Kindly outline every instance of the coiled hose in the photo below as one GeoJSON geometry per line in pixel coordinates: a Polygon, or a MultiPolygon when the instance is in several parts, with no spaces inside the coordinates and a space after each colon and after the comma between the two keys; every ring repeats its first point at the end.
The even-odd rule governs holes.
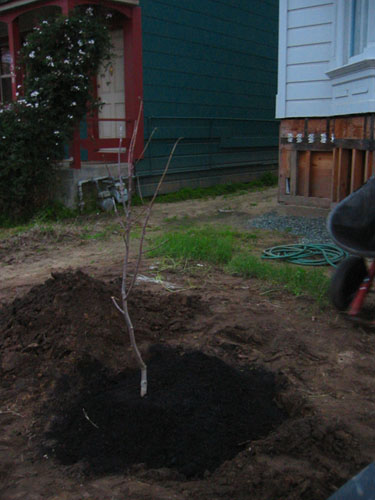
{"type": "Polygon", "coordinates": [[[282,245],[268,248],[263,251],[262,258],[266,259],[279,260],[301,265],[312,266],[320,266],[329,265],[336,267],[342,259],[343,259],[348,255],[347,252],[332,244],[292,244],[290,245],[282,245]]]}

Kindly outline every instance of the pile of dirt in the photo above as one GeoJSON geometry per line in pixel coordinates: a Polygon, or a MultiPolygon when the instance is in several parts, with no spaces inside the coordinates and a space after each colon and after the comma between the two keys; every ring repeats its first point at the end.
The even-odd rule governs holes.
{"type": "MultiPolygon", "coordinates": [[[[39,375],[56,376],[84,357],[90,356],[102,363],[106,367],[116,371],[122,370],[132,359],[123,317],[114,306],[111,299],[112,295],[119,298],[121,289],[119,279],[108,284],[90,277],[81,271],[56,273],[42,285],[32,288],[29,293],[3,308],[0,313],[0,373],[4,376],[17,373],[17,377],[39,375]]],[[[156,301],[151,292],[135,287],[129,301],[129,309],[136,331],[137,341],[141,344],[158,343],[161,338],[166,339],[177,330],[182,334],[186,329],[186,319],[190,318],[199,310],[203,308],[198,297],[173,294],[159,294],[156,301]]]]}

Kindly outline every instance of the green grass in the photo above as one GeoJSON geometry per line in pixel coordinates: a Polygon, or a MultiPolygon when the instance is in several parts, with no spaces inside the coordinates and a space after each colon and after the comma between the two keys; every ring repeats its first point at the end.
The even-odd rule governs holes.
{"type": "MultiPolygon", "coordinates": [[[[205,199],[223,195],[236,194],[245,194],[251,191],[259,190],[268,187],[277,185],[278,180],[277,175],[269,172],[267,172],[258,179],[247,183],[234,183],[220,184],[208,187],[188,188],[190,187],[183,188],[174,193],[162,194],[157,197],[155,201],[158,203],[170,203],[196,199],[205,199]]],[[[134,204],[140,205],[142,200],[136,195],[134,198],[134,204]]]]}
{"type": "Polygon", "coordinates": [[[322,306],[326,304],[327,300],[327,294],[329,283],[329,279],[324,272],[320,269],[301,268],[292,264],[266,262],[260,258],[245,252],[241,252],[233,256],[233,257],[226,267],[228,272],[250,278],[255,278],[265,280],[282,286],[288,291],[296,296],[300,296],[306,294],[313,298],[322,306]]]}
{"type": "Polygon", "coordinates": [[[257,238],[257,234],[238,231],[227,228],[217,228],[213,226],[206,226],[187,229],[183,231],[174,231],[168,232],[152,240],[153,250],[148,254],[153,257],[163,257],[182,262],[186,260],[204,262],[221,266],[227,272],[249,278],[261,279],[281,286],[296,296],[307,295],[315,299],[320,306],[324,306],[327,302],[327,293],[329,280],[322,269],[302,268],[291,264],[266,262],[259,257],[251,253],[252,242],[257,238]]]}
{"type": "Polygon", "coordinates": [[[252,233],[244,233],[224,227],[219,229],[212,226],[205,226],[203,227],[195,227],[182,231],[171,231],[164,234],[153,239],[153,244],[156,248],[148,254],[151,256],[165,256],[174,259],[188,259],[208,262],[214,264],[227,264],[231,259],[234,254],[236,246],[242,242],[256,239],[256,235],[252,233]]]}

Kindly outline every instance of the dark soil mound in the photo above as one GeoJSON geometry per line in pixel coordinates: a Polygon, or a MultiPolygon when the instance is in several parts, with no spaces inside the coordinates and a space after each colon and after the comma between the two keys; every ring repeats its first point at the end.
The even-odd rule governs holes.
{"type": "Polygon", "coordinates": [[[260,369],[240,372],[232,368],[217,358],[207,356],[199,352],[185,353],[158,347],[149,361],[149,394],[144,399],[139,396],[139,371],[127,371],[111,379],[97,363],[81,363],[75,377],[65,377],[58,385],[53,399],[54,403],[47,413],[54,414],[48,435],[48,454],[54,454],[63,464],[68,465],[83,461],[86,465],[85,472],[94,475],[124,471],[129,465],[142,463],[151,468],[175,468],[188,477],[203,475],[206,470],[213,471],[224,461],[233,458],[248,441],[264,436],[282,422],[287,415],[273,403],[277,388],[273,375],[260,369]],[[73,397],[78,386],[83,389],[73,397]]]}
{"type": "MultiPolygon", "coordinates": [[[[70,366],[87,354],[99,360],[103,365],[116,371],[123,370],[132,358],[131,352],[127,349],[129,342],[123,318],[113,305],[111,297],[120,295],[120,284],[118,280],[108,284],[90,277],[82,272],[74,272],[56,273],[42,285],[32,288],[29,293],[0,310],[0,375],[5,375],[17,373],[17,377],[39,375],[57,375],[60,371],[70,370],[70,366]]],[[[186,330],[186,320],[193,317],[202,307],[198,297],[164,293],[155,295],[136,286],[129,300],[129,311],[136,330],[137,342],[156,343],[178,333],[183,334],[186,330]]]]}

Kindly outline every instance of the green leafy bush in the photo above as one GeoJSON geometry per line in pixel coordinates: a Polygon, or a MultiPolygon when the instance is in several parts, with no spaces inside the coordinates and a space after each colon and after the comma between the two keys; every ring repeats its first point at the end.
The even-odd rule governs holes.
{"type": "Polygon", "coordinates": [[[21,51],[20,63],[25,75],[23,87],[19,89],[19,96],[17,102],[0,107],[0,212],[3,218],[16,220],[28,216],[42,206],[48,198],[49,189],[53,181],[56,162],[64,157],[64,147],[71,141],[75,127],[87,112],[99,104],[92,96],[92,77],[96,75],[102,63],[109,59],[111,46],[109,31],[103,18],[90,7],[85,10],[75,10],[67,17],[62,16],[49,20],[45,20],[29,34],[21,51]]]}

